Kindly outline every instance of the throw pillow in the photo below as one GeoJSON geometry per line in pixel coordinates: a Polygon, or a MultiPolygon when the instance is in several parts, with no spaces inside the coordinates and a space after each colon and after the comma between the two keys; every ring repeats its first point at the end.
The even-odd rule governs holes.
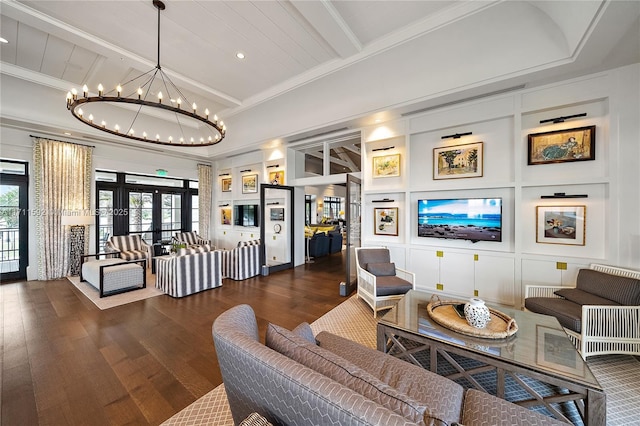
{"type": "Polygon", "coordinates": [[[396,276],[395,263],[368,263],[366,269],[372,274],[376,276],[396,276]]]}
{"type": "Polygon", "coordinates": [[[425,424],[425,414],[427,407],[413,400],[406,395],[387,385],[360,368],[349,362],[343,358],[317,346],[294,334],[290,331],[276,325],[268,324],[266,336],[266,346],[284,355],[297,362],[322,374],[404,417],[408,420],[421,425],[425,424]]]}
{"type": "Polygon", "coordinates": [[[306,340],[306,341],[315,345],[317,342],[310,326],[307,322],[303,322],[293,329],[292,333],[306,340]]]}

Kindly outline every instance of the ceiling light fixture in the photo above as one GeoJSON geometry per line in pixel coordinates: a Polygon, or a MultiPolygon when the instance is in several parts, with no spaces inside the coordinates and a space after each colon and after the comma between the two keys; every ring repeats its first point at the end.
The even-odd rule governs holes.
{"type": "Polygon", "coordinates": [[[152,69],[105,93],[102,84],[98,85],[98,96],[90,96],[87,85],[83,85],[81,98],[76,88],[68,92],[66,100],[67,109],[80,121],[94,128],[123,138],[163,145],[194,147],[210,146],[220,142],[226,135],[226,126],[214,114],[213,121],[209,119],[209,110],[205,108],[204,115],[198,115],[196,102],[190,103],[160,66],[160,12],[165,9],[165,4],[159,0],[153,0],[153,5],[158,9],[157,65],[152,69]],[[107,127],[107,123],[100,119],[95,120],[94,115],[102,115],[115,105],[122,108],[110,110],[119,118],[125,120],[126,125],[114,124],[113,128],[107,127]],[[147,96],[152,92],[157,94],[157,100],[147,100],[147,96]],[[147,133],[156,137],[147,138],[147,133]],[[182,108],[183,101],[187,108],[182,108]],[[127,116],[123,118],[123,111],[127,116]],[[82,107],[88,110],[83,111],[82,107]]]}
{"type": "Polygon", "coordinates": [[[236,57],[239,59],[245,59],[245,54],[241,52],[237,52],[239,53],[236,53],[236,57]]]}

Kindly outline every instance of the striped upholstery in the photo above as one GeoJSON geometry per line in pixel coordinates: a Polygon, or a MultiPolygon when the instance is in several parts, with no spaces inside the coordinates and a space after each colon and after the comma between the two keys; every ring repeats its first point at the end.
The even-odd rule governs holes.
{"type": "Polygon", "coordinates": [[[260,251],[259,240],[255,240],[234,249],[222,252],[222,260],[223,264],[222,271],[224,277],[236,280],[244,280],[258,275],[260,270],[260,251]]]}
{"type": "Polygon", "coordinates": [[[185,248],[181,248],[177,250],[177,255],[183,255],[201,253],[211,251],[211,246],[207,244],[206,245],[198,246],[194,246],[185,248]]]}
{"type": "Polygon", "coordinates": [[[184,243],[188,246],[199,245],[206,245],[211,244],[210,240],[206,240],[201,237],[194,231],[188,231],[190,232],[176,233],[174,239],[179,243],[184,243]]]}
{"type": "Polygon", "coordinates": [[[130,260],[147,259],[147,267],[149,267],[152,256],[152,246],[148,244],[142,239],[140,235],[123,235],[119,236],[111,236],[105,244],[105,250],[108,252],[119,252],[119,257],[128,261],[130,260]]]}
{"type": "Polygon", "coordinates": [[[208,251],[206,252],[193,254],[159,257],[155,259],[156,263],[156,287],[172,297],[182,297],[202,291],[222,286],[222,273],[221,264],[222,253],[219,251],[208,251]]]}

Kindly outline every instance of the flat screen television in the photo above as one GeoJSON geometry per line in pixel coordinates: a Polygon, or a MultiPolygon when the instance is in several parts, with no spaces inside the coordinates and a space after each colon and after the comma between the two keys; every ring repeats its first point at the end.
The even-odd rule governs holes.
{"type": "Polygon", "coordinates": [[[418,200],[418,236],[436,238],[469,240],[473,242],[482,241],[491,241],[498,242],[502,241],[502,198],[457,198],[455,199],[430,199],[418,200]]]}
{"type": "Polygon", "coordinates": [[[259,226],[259,205],[234,205],[234,225],[239,226],[255,227],[259,226]]]}

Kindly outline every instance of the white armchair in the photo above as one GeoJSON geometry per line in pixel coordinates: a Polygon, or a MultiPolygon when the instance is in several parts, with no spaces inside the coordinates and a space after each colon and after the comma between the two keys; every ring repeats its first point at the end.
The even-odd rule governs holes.
{"type": "Polygon", "coordinates": [[[389,249],[382,247],[361,247],[355,249],[355,253],[357,269],[357,296],[371,306],[375,317],[378,311],[388,309],[394,306],[401,297],[408,291],[415,288],[415,274],[396,267],[390,260],[389,249]]]}
{"type": "MultiPolygon", "coordinates": [[[[624,287],[607,280],[607,276],[603,275],[602,283],[591,283],[591,287],[599,290],[596,297],[601,300],[594,303],[588,302],[588,295],[578,311],[572,323],[567,324],[567,320],[572,314],[573,304],[568,299],[564,306],[557,299],[566,299],[555,292],[562,289],[561,293],[574,290],[581,288],[579,281],[576,289],[566,287],[529,285],[525,286],[525,306],[527,310],[557,316],[569,337],[585,359],[589,356],[608,354],[623,354],[640,355],[640,282],[625,282],[624,287]],[[635,304],[619,303],[624,299],[630,300],[635,304]],[[563,309],[555,315],[553,310],[563,309]],[[610,299],[619,302],[612,304],[610,299]]],[[[589,269],[614,276],[640,280],[640,271],[637,271],[599,264],[591,264],[589,269]]],[[[585,298],[585,294],[579,297],[585,298]]]]}

